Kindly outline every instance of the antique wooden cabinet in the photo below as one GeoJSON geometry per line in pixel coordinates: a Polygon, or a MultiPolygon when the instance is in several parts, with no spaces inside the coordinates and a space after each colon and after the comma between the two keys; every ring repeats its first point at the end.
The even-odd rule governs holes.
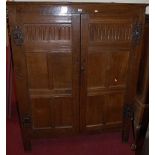
{"type": "Polygon", "coordinates": [[[89,3],[63,3],[31,2],[7,2],[9,18],[9,24],[11,36],[11,42],[13,53],[14,66],[16,77],[17,95],[21,126],[24,145],[25,149],[30,149],[31,145],[31,139],[35,138],[50,137],[61,135],[91,132],[99,132],[108,129],[123,129],[123,141],[128,139],[130,116],[135,95],[139,62],[141,53],[143,32],[145,12],[145,5],[141,4],[89,3]]]}

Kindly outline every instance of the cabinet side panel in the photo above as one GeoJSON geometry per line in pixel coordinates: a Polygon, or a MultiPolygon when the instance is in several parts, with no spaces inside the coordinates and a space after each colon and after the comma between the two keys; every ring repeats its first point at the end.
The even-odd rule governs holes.
{"type": "MultiPolygon", "coordinates": [[[[23,139],[24,149],[26,150],[30,150],[31,148],[31,132],[32,134],[31,125],[31,115],[30,104],[28,88],[27,72],[27,68],[25,55],[24,52],[23,47],[21,44],[20,46],[16,43],[18,43],[18,35],[15,36],[15,28],[16,30],[19,28],[15,27],[18,25],[20,28],[22,27],[20,22],[17,22],[17,20],[16,5],[8,5],[7,8],[8,6],[9,25],[9,29],[11,36],[11,44],[13,56],[14,69],[15,73],[15,79],[16,87],[18,108],[20,116],[21,127],[21,131],[23,139]]],[[[20,32],[18,31],[17,31],[18,33],[20,32]]]]}

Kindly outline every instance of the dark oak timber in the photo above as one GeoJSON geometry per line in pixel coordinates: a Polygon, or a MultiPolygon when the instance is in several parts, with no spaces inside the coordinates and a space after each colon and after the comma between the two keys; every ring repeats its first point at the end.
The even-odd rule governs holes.
{"type": "Polygon", "coordinates": [[[9,18],[9,26],[11,34],[11,40],[16,77],[17,95],[21,126],[25,150],[29,150],[31,146],[31,140],[35,138],[40,138],[81,133],[98,132],[105,130],[111,130],[118,129],[123,131],[123,140],[127,142],[130,125],[130,119],[124,109],[131,108],[133,104],[136,90],[137,79],[142,46],[142,41],[144,25],[144,17],[146,4],[131,4],[109,3],[62,3],[40,2],[7,2],[9,18]]]}

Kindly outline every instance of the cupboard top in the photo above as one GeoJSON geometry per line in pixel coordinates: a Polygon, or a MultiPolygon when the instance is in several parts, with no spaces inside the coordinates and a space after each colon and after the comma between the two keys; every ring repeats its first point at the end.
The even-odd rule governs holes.
{"type": "Polygon", "coordinates": [[[132,11],[139,11],[142,9],[143,11],[148,4],[144,4],[128,3],[92,3],[68,2],[7,2],[7,6],[12,7],[16,7],[16,10],[18,7],[18,12],[28,12],[26,11],[27,9],[31,12],[30,10],[35,11],[32,9],[36,8],[42,11],[47,13],[48,12],[54,14],[55,14],[59,13],[62,7],[66,7],[67,12],[64,14],[79,13],[96,13],[105,12],[103,13],[110,12],[114,12],[121,13],[125,11],[131,12],[132,11]],[[51,10],[53,11],[50,11],[51,10]]]}

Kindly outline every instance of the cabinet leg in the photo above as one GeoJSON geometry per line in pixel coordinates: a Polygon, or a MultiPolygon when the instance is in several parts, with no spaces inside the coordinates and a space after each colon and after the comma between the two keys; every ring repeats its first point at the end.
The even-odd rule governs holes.
{"type": "Polygon", "coordinates": [[[131,121],[129,119],[125,119],[123,124],[122,135],[122,142],[124,143],[128,143],[130,130],[130,125],[131,121]]]}
{"type": "Polygon", "coordinates": [[[27,139],[23,139],[23,144],[25,152],[26,151],[31,151],[32,150],[31,141],[32,140],[27,139]]]}
{"type": "Polygon", "coordinates": [[[122,142],[124,143],[128,143],[129,135],[129,131],[125,129],[123,129],[122,134],[122,142]]]}
{"type": "Polygon", "coordinates": [[[31,136],[30,131],[32,131],[28,128],[21,128],[22,136],[23,144],[25,152],[26,151],[31,151],[32,149],[31,142],[31,138],[30,134],[31,136]]]}
{"type": "Polygon", "coordinates": [[[122,142],[127,143],[129,138],[131,124],[131,120],[134,119],[134,113],[133,106],[129,104],[125,104],[127,105],[124,105],[123,118],[123,122],[122,137],[122,142]]]}

